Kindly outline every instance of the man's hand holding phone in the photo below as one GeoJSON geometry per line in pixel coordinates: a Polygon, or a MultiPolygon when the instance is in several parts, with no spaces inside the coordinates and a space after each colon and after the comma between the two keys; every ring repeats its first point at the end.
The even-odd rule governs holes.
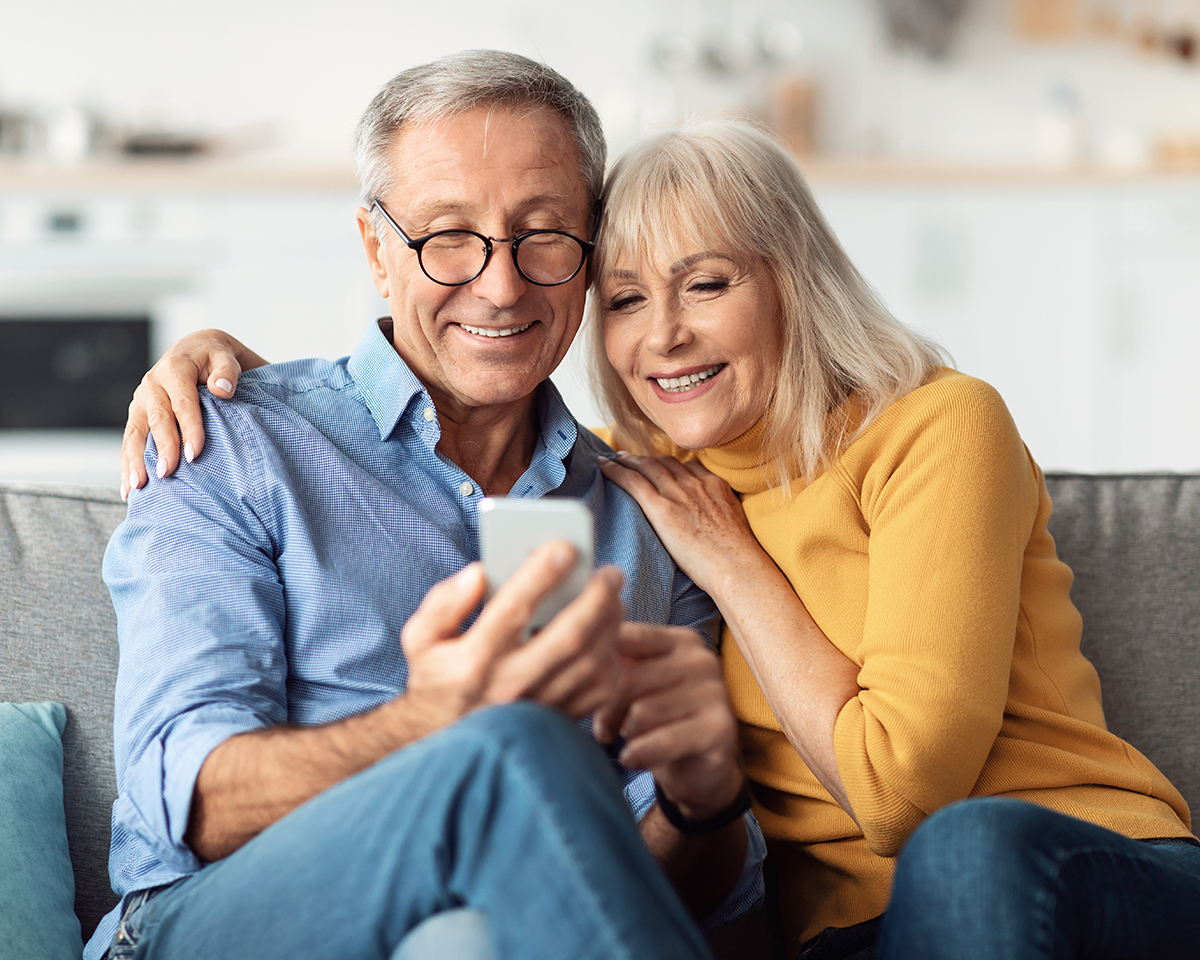
{"type": "Polygon", "coordinates": [[[478,707],[531,698],[575,718],[589,714],[612,698],[619,684],[620,664],[616,641],[624,612],[620,596],[624,576],[614,567],[600,568],[584,581],[583,591],[557,614],[528,642],[524,642],[536,611],[571,575],[580,560],[577,549],[569,542],[557,540],[539,546],[485,604],[474,625],[462,632],[461,625],[486,597],[489,587],[482,564],[473,564],[432,588],[406,625],[400,637],[410,670],[405,700],[424,714],[429,732],[448,725],[478,707]]]}

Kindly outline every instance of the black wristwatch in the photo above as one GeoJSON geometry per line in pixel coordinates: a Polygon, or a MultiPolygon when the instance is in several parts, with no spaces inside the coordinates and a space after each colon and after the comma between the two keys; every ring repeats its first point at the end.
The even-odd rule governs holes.
{"type": "Polygon", "coordinates": [[[685,816],[677,805],[666,797],[659,783],[655,779],[655,792],[658,804],[667,820],[679,831],[686,835],[700,835],[714,832],[724,828],[739,818],[751,807],[752,799],[749,782],[744,779],[741,789],[731,804],[726,808],[707,820],[697,821],[685,816]]]}

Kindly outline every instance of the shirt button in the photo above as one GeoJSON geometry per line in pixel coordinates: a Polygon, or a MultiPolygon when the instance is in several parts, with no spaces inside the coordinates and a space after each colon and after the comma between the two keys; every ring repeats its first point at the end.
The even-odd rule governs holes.
{"type": "Polygon", "coordinates": [[[474,488],[471,482],[465,481],[461,483],[459,488],[460,492],[463,497],[470,497],[474,492],[474,488]]]}
{"type": "Polygon", "coordinates": [[[428,407],[424,409],[424,417],[427,421],[432,422],[437,417],[436,411],[434,407],[428,407]]]}

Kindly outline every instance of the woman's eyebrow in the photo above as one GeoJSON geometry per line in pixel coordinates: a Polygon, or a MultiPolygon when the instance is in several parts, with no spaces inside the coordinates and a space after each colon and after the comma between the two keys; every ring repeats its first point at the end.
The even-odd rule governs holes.
{"type": "Polygon", "coordinates": [[[717,259],[724,260],[731,263],[736,263],[730,256],[713,251],[703,251],[684,258],[671,266],[670,271],[673,275],[680,273],[699,262],[708,259],[717,259]]]}

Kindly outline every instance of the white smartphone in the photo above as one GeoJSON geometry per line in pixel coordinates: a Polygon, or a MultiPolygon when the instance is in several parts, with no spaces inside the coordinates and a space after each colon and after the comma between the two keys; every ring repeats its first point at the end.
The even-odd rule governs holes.
{"type": "Polygon", "coordinates": [[[515,498],[485,498],[479,507],[481,554],[489,585],[489,596],[501,587],[540,545],[552,540],[567,540],[579,551],[579,559],[568,578],[542,601],[530,622],[528,634],[544,626],[560,611],[581,593],[591,575],[594,565],[594,540],[592,515],[581,500],[560,498],[527,499],[515,498]]]}

